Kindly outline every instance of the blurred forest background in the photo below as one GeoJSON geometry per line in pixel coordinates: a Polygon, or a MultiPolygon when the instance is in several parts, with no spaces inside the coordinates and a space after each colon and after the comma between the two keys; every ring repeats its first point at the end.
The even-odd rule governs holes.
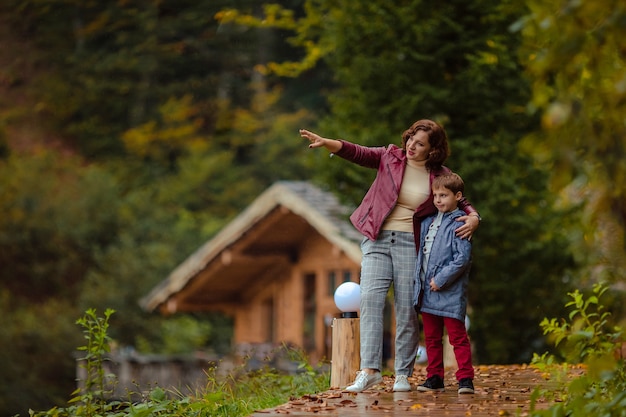
{"type": "Polygon", "coordinates": [[[432,118],[446,126],[453,154],[446,164],[465,178],[466,194],[484,218],[474,242],[474,264],[470,294],[472,335],[478,363],[522,363],[546,347],[538,324],[543,317],[561,316],[567,291],[602,281],[613,284],[613,317],[622,318],[626,211],[626,9],[620,0],[577,1],[497,0],[369,0],[282,0],[269,7],[252,0],[123,0],[102,2],[79,0],[3,0],[0,9],[0,416],[63,404],[75,387],[74,349],[84,342],[75,322],[87,308],[115,309],[110,331],[117,344],[143,352],[184,353],[203,348],[221,354],[230,351],[230,320],[217,315],[160,317],[142,312],[137,301],[277,179],[309,179],[355,207],[375,174],[320,152],[310,152],[297,133],[300,127],[367,145],[399,144],[401,132],[419,118],[432,118]]]}

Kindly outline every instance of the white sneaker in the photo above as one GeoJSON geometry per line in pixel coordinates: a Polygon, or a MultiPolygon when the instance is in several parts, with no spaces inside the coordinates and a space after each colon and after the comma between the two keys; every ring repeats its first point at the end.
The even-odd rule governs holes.
{"type": "Polygon", "coordinates": [[[380,372],[376,372],[369,374],[364,371],[359,371],[353,384],[347,387],[346,387],[345,391],[354,392],[361,392],[373,386],[382,382],[382,377],[380,372]]]}
{"type": "Polygon", "coordinates": [[[394,392],[406,392],[411,391],[411,386],[406,375],[396,375],[394,384],[393,389],[394,392]]]}

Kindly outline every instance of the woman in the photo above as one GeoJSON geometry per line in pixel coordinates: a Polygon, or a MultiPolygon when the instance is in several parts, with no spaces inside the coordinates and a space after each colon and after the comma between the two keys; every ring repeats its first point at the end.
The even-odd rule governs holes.
{"type": "MultiPolygon", "coordinates": [[[[351,392],[361,392],[381,382],[383,326],[383,312],[387,293],[392,283],[394,288],[394,305],[396,322],[394,391],[411,391],[408,379],[412,374],[417,353],[419,332],[417,314],[413,305],[414,276],[417,252],[419,248],[421,219],[437,211],[433,203],[431,187],[432,179],[438,176],[451,171],[442,165],[449,155],[448,139],[444,129],[433,121],[425,119],[416,122],[402,134],[402,147],[391,144],[387,147],[366,147],[343,140],[329,139],[304,129],[300,129],[300,135],[309,140],[309,148],[323,147],[338,156],[359,165],[378,170],[377,176],[359,206],[350,217],[352,223],[365,237],[362,243],[360,322],[360,345],[361,368],[354,382],[345,389],[351,392]]],[[[459,203],[459,208],[468,214],[457,219],[463,223],[455,232],[462,238],[469,238],[478,227],[481,217],[464,197],[459,203]]]]}

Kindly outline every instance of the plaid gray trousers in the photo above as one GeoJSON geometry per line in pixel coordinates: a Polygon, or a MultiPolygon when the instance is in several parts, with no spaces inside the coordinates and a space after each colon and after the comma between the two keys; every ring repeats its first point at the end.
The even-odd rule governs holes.
{"type": "Polygon", "coordinates": [[[419,340],[419,324],[417,314],[413,306],[415,267],[417,257],[413,233],[383,230],[376,241],[365,239],[361,242],[362,256],[360,286],[361,297],[360,306],[360,343],[361,369],[369,368],[382,370],[383,314],[387,294],[392,284],[394,289],[394,307],[396,323],[394,374],[412,376],[419,340]]]}

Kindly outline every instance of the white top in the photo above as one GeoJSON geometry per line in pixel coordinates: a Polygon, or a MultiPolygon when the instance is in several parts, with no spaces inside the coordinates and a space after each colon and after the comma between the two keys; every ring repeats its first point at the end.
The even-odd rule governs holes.
{"type": "Polygon", "coordinates": [[[416,165],[413,163],[408,163],[406,167],[402,183],[397,202],[395,207],[385,221],[382,227],[383,230],[393,230],[413,233],[413,214],[418,207],[430,197],[430,185],[429,174],[424,164],[416,165]]]}
{"type": "Polygon", "coordinates": [[[420,279],[424,282],[426,277],[425,276],[426,271],[433,242],[437,233],[442,222],[444,212],[439,212],[433,221],[433,222],[429,227],[425,239],[424,245],[422,249],[424,255],[422,260],[422,264],[420,270],[420,279]]]}

